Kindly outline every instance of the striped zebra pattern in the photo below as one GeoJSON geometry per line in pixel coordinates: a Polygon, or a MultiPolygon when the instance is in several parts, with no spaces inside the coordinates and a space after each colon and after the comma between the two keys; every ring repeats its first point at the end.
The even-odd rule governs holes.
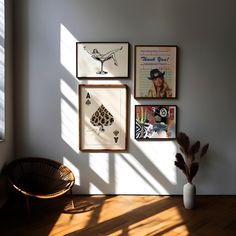
{"type": "Polygon", "coordinates": [[[149,138],[150,133],[149,135],[148,132],[148,131],[150,127],[150,124],[148,123],[144,123],[144,127],[143,138],[142,135],[142,131],[141,133],[142,127],[142,126],[136,119],[135,124],[135,137],[136,139],[149,138]]]}

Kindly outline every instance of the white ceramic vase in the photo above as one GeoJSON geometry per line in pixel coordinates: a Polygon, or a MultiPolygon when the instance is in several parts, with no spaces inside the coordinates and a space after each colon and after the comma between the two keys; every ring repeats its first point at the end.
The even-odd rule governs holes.
{"type": "Polygon", "coordinates": [[[184,207],[187,209],[193,209],[195,205],[196,188],[195,185],[188,182],[188,183],[184,185],[183,190],[183,197],[184,207]]]}

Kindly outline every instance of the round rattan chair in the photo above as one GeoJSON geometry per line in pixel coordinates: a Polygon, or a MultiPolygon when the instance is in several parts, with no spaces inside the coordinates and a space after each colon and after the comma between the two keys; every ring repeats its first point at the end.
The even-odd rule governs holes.
{"type": "Polygon", "coordinates": [[[43,199],[47,199],[57,197],[62,195],[69,191],[70,191],[72,195],[72,188],[74,184],[75,180],[74,176],[72,172],[69,168],[62,164],[53,160],[37,157],[29,157],[25,158],[21,158],[13,161],[7,165],[4,171],[11,185],[18,191],[27,197],[27,208],[29,212],[29,197],[33,197],[43,199]]]}

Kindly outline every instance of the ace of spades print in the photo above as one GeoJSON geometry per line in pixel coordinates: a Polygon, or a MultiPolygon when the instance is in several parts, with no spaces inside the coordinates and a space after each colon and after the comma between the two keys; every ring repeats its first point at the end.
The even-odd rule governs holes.
{"type": "Polygon", "coordinates": [[[90,122],[93,126],[97,126],[99,127],[99,131],[105,132],[105,127],[107,126],[111,126],[114,122],[114,118],[112,114],[105,108],[103,104],[96,110],[96,111],[92,116],[90,120],[90,122]]]}
{"type": "Polygon", "coordinates": [[[123,85],[80,85],[80,106],[79,113],[80,129],[79,133],[80,137],[80,150],[126,150],[127,136],[126,137],[127,119],[127,87],[123,85]]]}
{"type": "Polygon", "coordinates": [[[114,131],[120,130],[119,129],[119,116],[115,115],[113,111],[114,109],[111,104],[107,103],[113,100],[107,99],[106,99],[99,101],[97,98],[101,96],[94,96],[94,93],[88,92],[85,97],[84,100],[85,100],[86,108],[89,112],[88,111],[89,125],[90,126],[87,130],[87,134],[97,136],[98,139],[105,139],[110,142],[115,143],[119,143],[119,131],[115,136],[114,131]]]}

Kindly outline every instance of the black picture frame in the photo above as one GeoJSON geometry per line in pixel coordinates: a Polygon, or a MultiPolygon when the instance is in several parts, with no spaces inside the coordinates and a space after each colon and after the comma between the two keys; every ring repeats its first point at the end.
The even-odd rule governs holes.
{"type": "Polygon", "coordinates": [[[176,139],[177,131],[177,105],[135,105],[135,121],[134,136],[136,140],[144,140],[148,141],[157,140],[172,140],[176,139]]]}
{"type": "Polygon", "coordinates": [[[76,77],[79,79],[93,79],[98,80],[105,79],[128,78],[129,76],[130,44],[127,42],[76,42],[76,77]]]}

